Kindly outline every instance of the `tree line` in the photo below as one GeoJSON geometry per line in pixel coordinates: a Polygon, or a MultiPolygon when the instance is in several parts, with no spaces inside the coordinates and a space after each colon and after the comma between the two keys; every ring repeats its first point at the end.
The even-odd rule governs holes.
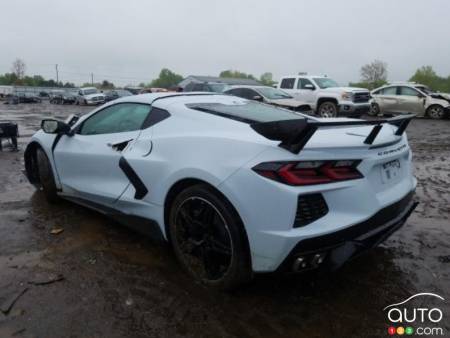
{"type": "MultiPolygon", "coordinates": [[[[20,59],[16,59],[13,63],[10,73],[6,73],[0,76],[0,85],[20,85],[31,86],[54,87],[75,87],[75,84],[70,82],[57,82],[52,79],[46,79],[40,75],[36,75],[30,76],[26,75],[26,66],[24,61],[20,59]]],[[[388,73],[388,67],[387,63],[379,60],[374,61],[361,67],[360,72],[360,82],[349,83],[350,86],[372,89],[376,88],[388,83],[387,79],[388,73]]],[[[424,66],[420,68],[410,77],[409,81],[426,85],[436,91],[446,92],[450,92],[450,75],[446,77],[441,76],[436,73],[431,66],[424,66]]],[[[140,83],[139,86],[146,87],[173,88],[183,79],[183,76],[174,72],[167,68],[163,68],[160,72],[158,77],[147,83],[140,83]]],[[[258,81],[265,85],[272,86],[275,82],[271,72],[265,72],[258,78],[251,74],[235,70],[225,70],[219,73],[219,77],[226,78],[234,78],[253,79],[258,81]]],[[[93,83],[85,83],[81,86],[93,86],[103,89],[111,89],[115,88],[115,84],[107,80],[101,82],[93,83]]]]}

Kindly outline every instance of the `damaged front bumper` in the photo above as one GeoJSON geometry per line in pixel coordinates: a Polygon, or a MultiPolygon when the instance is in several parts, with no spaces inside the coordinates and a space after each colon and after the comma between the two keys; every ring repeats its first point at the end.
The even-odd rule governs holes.
{"type": "Polygon", "coordinates": [[[342,230],[332,233],[316,237],[306,239],[299,242],[285,259],[278,269],[281,272],[302,272],[316,269],[333,271],[341,267],[345,262],[378,245],[388,238],[391,234],[403,226],[406,221],[418,204],[413,198],[415,192],[411,192],[399,201],[382,209],[373,216],[365,221],[342,230]]]}

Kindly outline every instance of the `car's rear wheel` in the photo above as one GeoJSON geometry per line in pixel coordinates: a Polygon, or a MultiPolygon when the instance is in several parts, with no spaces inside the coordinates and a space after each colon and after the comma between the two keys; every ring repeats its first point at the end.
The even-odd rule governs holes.
{"type": "Polygon", "coordinates": [[[378,104],[376,103],[372,103],[369,110],[368,114],[371,116],[376,116],[380,114],[380,108],[378,104]]]}
{"type": "Polygon", "coordinates": [[[245,233],[238,215],[229,202],[222,196],[207,185],[200,184],[188,188],[180,193],[175,199],[170,209],[169,222],[170,239],[176,255],[183,267],[195,278],[207,285],[221,289],[231,289],[250,280],[252,274],[249,254],[248,252],[245,233]]]}
{"type": "Polygon", "coordinates": [[[59,201],[59,198],[57,194],[57,189],[52,169],[48,158],[43,149],[39,148],[36,151],[37,166],[39,179],[42,187],[42,190],[47,200],[51,203],[55,203],[59,201]]]}
{"type": "Polygon", "coordinates": [[[335,103],[330,101],[328,101],[321,103],[318,110],[318,114],[320,117],[327,118],[337,117],[338,113],[338,107],[335,103]]]}
{"type": "Polygon", "coordinates": [[[440,119],[444,118],[445,114],[445,111],[443,107],[438,105],[431,105],[427,110],[427,116],[431,118],[432,119],[440,119]]]}

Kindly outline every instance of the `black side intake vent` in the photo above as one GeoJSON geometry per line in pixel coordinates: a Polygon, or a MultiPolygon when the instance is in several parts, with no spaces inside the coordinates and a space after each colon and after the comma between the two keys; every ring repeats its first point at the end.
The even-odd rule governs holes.
{"type": "Polygon", "coordinates": [[[327,214],[329,210],[326,202],[323,197],[321,193],[315,193],[317,194],[301,195],[298,198],[298,203],[296,215],[295,220],[294,227],[300,227],[305,226],[313,222],[327,214]]]}

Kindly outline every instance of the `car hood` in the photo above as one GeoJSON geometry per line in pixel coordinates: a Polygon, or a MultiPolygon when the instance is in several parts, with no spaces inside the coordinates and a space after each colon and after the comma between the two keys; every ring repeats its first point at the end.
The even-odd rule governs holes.
{"type": "Polygon", "coordinates": [[[322,91],[333,93],[352,92],[369,92],[368,89],[363,88],[351,87],[332,87],[330,88],[322,89],[322,91]]]}

